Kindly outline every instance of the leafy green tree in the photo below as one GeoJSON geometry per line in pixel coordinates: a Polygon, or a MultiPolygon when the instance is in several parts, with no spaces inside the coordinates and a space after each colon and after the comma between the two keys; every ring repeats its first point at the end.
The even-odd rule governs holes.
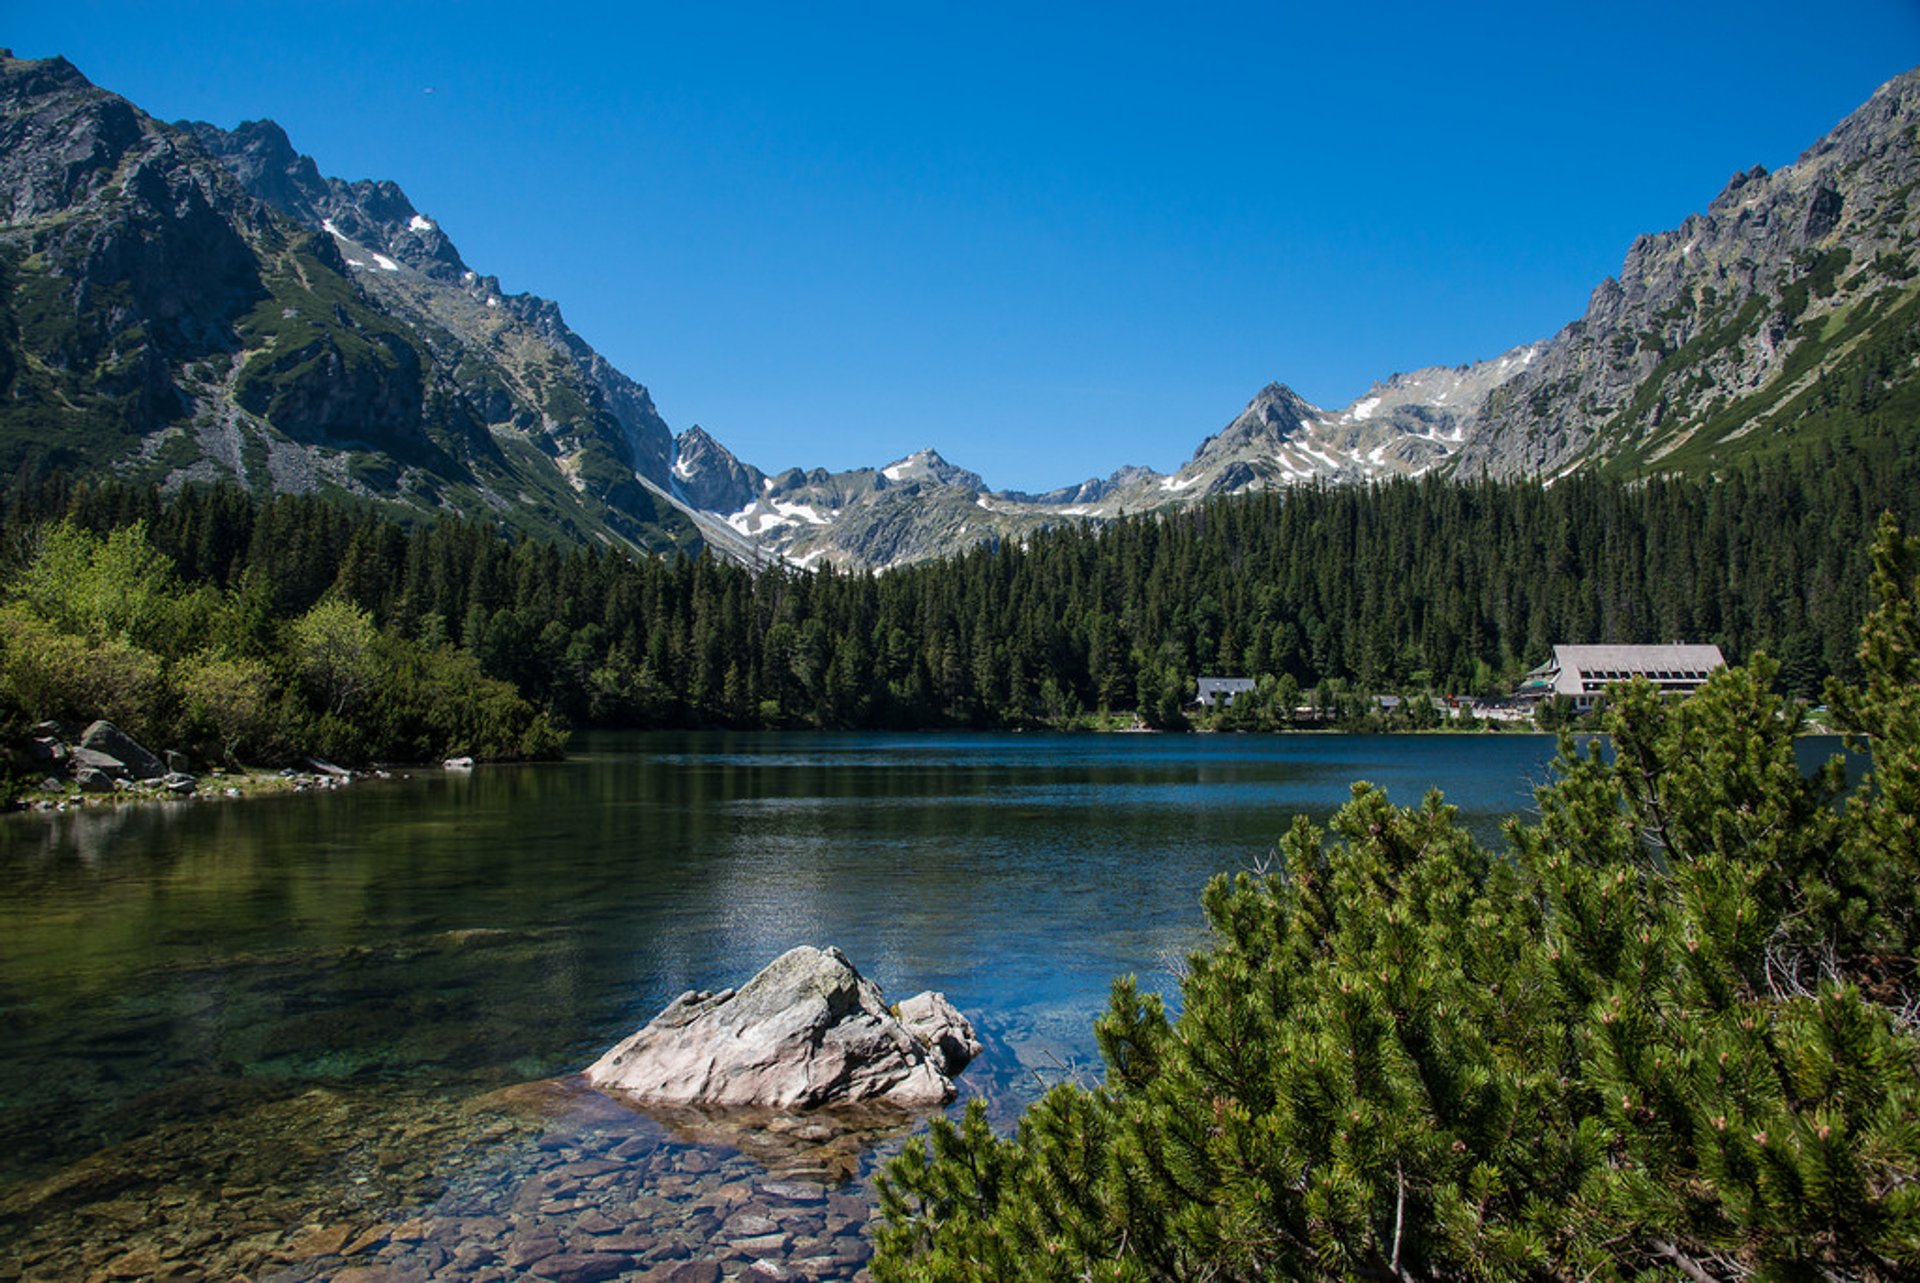
{"type": "Polygon", "coordinates": [[[19,603],[0,604],[0,727],[15,735],[46,719],[82,725],[98,718],[110,719],[136,737],[150,737],[163,726],[169,695],[160,658],[115,636],[97,640],[61,630],[19,603]]]}
{"type": "Polygon", "coordinates": [[[329,598],[316,604],[288,626],[288,652],[298,674],[313,692],[325,715],[344,720],[357,711],[375,678],[372,654],[376,633],[370,614],[343,599],[329,598]]]}
{"type": "Polygon", "coordinates": [[[233,765],[271,760],[291,752],[281,720],[283,690],[264,661],[245,657],[221,657],[208,653],[194,657],[177,668],[176,680],[183,707],[183,722],[187,736],[207,757],[233,765]]]}

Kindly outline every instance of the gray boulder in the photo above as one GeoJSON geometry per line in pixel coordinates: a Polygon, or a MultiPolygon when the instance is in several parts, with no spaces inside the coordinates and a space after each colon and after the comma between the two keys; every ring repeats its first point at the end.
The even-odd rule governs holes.
{"type": "Polygon", "coordinates": [[[942,993],[925,991],[901,1002],[898,1006],[898,1017],[904,1027],[929,1049],[942,1072],[950,1078],[961,1072],[983,1049],[970,1022],[942,993]]]}
{"type": "Polygon", "coordinates": [[[94,793],[106,793],[114,791],[117,783],[115,776],[91,765],[81,765],[74,772],[74,782],[83,792],[94,793]]]}
{"type": "Polygon", "coordinates": [[[88,726],[81,739],[81,748],[105,754],[125,765],[130,777],[137,780],[155,779],[167,775],[167,767],[160,759],[110,722],[101,719],[88,726]]]}
{"type": "Polygon", "coordinates": [[[131,779],[131,772],[124,762],[112,754],[93,748],[79,747],[71,750],[69,760],[77,778],[80,771],[89,770],[115,779],[131,779]]]}
{"type": "Polygon", "coordinates": [[[641,1030],[613,1048],[586,1070],[591,1085],[643,1105],[682,1107],[762,1106],[783,1109],[859,1104],[920,1108],[943,1104],[955,1094],[944,1060],[889,1012],[878,987],[861,976],[839,949],[799,946],[776,959],[738,991],[683,993],[641,1030]]]}

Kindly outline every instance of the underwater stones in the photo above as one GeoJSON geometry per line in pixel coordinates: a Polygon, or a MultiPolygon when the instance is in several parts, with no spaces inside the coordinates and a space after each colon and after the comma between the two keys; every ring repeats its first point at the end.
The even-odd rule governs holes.
{"type": "Polygon", "coordinates": [[[944,1052],[937,1053],[889,1012],[877,986],[863,978],[839,949],[800,946],[778,957],[738,991],[683,993],[642,1029],[614,1047],[586,1070],[591,1085],[643,1105],[700,1108],[761,1106],[788,1110],[859,1104],[921,1109],[944,1103],[955,1095],[944,1052]]]}
{"type": "MultiPolygon", "coordinates": [[[[684,1283],[789,1278],[814,1283],[866,1283],[873,1195],[853,1160],[825,1184],[779,1173],[732,1143],[692,1144],[655,1115],[632,1110],[571,1078],[505,1088],[469,1100],[371,1085],[287,1096],[237,1083],[223,1105],[91,1159],[59,1180],[34,1181],[30,1198],[0,1202],[0,1283],[11,1283],[9,1256],[20,1261],[19,1280],[87,1280],[111,1266],[156,1283],[205,1283],[242,1276],[266,1283],[424,1283],[446,1278],[471,1283],[559,1283],[568,1278],[684,1283]],[[45,1247],[7,1241],[9,1227],[32,1224],[45,1247]],[[373,1161],[373,1143],[402,1150],[391,1172],[373,1161]]],[[[864,1137],[868,1123],[859,1110],[757,1117],[755,1134],[783,1141],[822,1121],[864,1137]]],[[[900,1111],[889,1111],[897,1140],[913,1124],[900,1111]]]]}
{"type": "Polygon", "coordinates": [[[565,1252],[546,1257],[532,1265],[530,1272],[536,1277],[556,1283],[599,1283],[629,1270],[635,1263],[632,1257],[622,1254],[565,1252]]]}
{"type": "Polygon", "coordinates": [[[719,1262],[703,1260],[699,1261],[686,1261],[655,1266],[641,1277],[645,1283],[719,1283],[722,1273],[719,1262]]]}
{"type": "Polygon", "coordinates": [[[758,1186],[759,1192],[765,1197],[781,1202],[804,1205],[825,1203],[827,1196],[825,1190],[817,1183],[796,1181],[767,1181],[758,1186]]]}

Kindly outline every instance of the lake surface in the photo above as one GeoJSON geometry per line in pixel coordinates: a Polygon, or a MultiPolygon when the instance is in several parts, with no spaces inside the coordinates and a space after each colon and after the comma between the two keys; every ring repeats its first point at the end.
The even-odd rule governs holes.
{"type": "Polygon", "coordinates": [[[713,1259],[730,1278],[758,1255],[799,1277],[851,1277],[859,1268],[871,1150],[806,1118],[731,1137],[614,1108],[569,1077],[685,989],[734,986],[793,944],[836,944],[893,999],[940,989],[975,1020],[988,1049],[960,1081],[1002,1121],[1061,1075],[1098,1076],[1090,1027],[1116,974],[1171,991],[1176,961],[1205,939],[1197,899],[1210,875],[1257,865],[1296,812],[1324,819],[1364,777],[1407,805],[1437,786],[1488,843],[1545,779],[1554,744],[1544,736],[687,735],[585,738],[569,761],[359,782],[339,791],[0,819],[0,1277],[252,1277],[504,1278],[587,1259],[631,1271],[713,1259]]]}

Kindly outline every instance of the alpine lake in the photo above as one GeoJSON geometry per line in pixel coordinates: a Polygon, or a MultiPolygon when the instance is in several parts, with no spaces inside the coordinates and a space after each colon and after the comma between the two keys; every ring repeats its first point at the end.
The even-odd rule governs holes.
{"type": "MultiPolygon", "coordinates": [[[[864,1279],[874,1169],[925,1120],[797,1116],[647,1116],[584,1087],[582,1068],[684,990],[737,986],[789,946],[837,944],[894,1001],[926,988],[944,992],[974,1023],[986,1050],[959,1078],[960,1100],[982,1097],[1000,1130],[1052,1082],[1100,1078],[1091,1025],[1117,975],[1176,997],[1181,960],[1207,940],[1198,898],[1211,875],[1262,866],[1295,813],[1324,820],[1363,778],[1409,806],[1437,787],[1483,841],[1498,846],[1503,818],[1530,810],[1555,749],[1550,736],[1503,734],[1417,736],[656,734],[579,738],[565,762],[403,772],[336,790],[0,817],[0,1280],[502,1280],[864,1279]]],[[[1802,746],[1808,763],[1839,749],[1818,739],[1802,746]]]]}

